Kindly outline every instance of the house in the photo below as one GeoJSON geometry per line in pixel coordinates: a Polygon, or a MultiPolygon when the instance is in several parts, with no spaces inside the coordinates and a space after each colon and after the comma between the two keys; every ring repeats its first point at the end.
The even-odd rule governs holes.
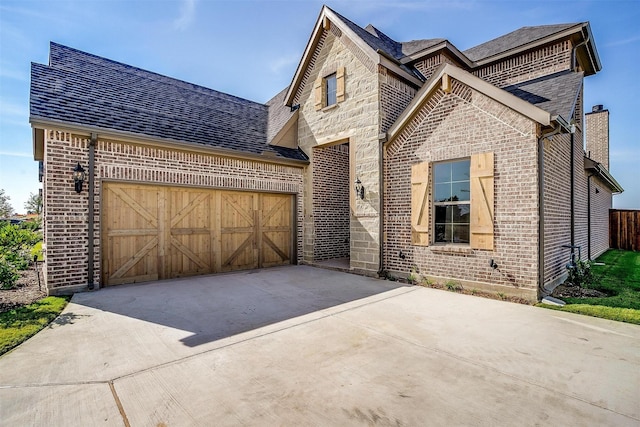
{"type": "Polygon", "coordinates": [[[406,276],[412,272],[437,280],[454,280],[464,286],[536,299],[564,280],[570,254],[579,248],[582,258],[595,257],[608,248],[608,213],[613,195],[623,190],[608,171],[608,111],[600,106],[583,116],[583,78],[599,72],[601,65],[589,23],[525,27],[462,52],[445,38],[397,42],[371,25],[363,28],[325,6],[321,11],[290,85],[263,105],[51,43],[49,65],[32,64],[31,109],[35,159],[43,162],[45,275],[49,292],[54,294],[119,284],[296,263],[317,264],[345,262],[345,268],[360,274],[406,276]]]}

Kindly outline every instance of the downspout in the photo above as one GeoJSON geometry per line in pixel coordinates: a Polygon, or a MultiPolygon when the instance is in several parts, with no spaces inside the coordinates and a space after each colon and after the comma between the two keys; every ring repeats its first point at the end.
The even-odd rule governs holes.
{"type": "Polygon", "coordinates": [[[97,142],[97,133],[91,133],[91,136],[89,146],[89,171],[88,194],[88,290],[94,290],[94,195],[95,187],[94,183],[95,171],[95,146],[97,142]]]}
{"type": "Polygon", "coordinates": [[[571,61],[571,68],[574,72],[577,65],[577,54],[576,56],[577,49],[581,46],[586,45],[589,41],[589,36],[587,33],[586,39],[574,46],[572,50],[571,61]]]}
{"type": "Polygon", "coordinates": [[[570,160],[569,164],[570,168],[570,243],[572,247],[575,246],[575,195],[574,197],[575,189],[575,183],[574,158],[575,152],[574,141],[575,143],[573,128],[570,137],[570,141],[571,145],[570,150],[570,160]]]}
{"type": "Polygon", "coordinates": [[[545,255],[544,248],[545,238],[544,234],[545,230],[544,221],[544,139],[549,138],[561,132],[561,126],[559,125],[549,132],[542,134],[538,139],[538,209],[538,215],[539,219],[538,224],[538,283],[539,293],[545,297],[549,292],[544,286],[544,259],[545,255]]]}
{"type": "Polygon", "coordinates": [[[591,179],[594,174],[592,173],[587,176],[587,250],[588,260],[591,261],[591,179]]]}
{"type": "Polygon", "coordinates": [[[385,154],[384,144],[387,140],[387,135],[384,133],[379,135],[379,207],[380,211],[379,218],[379,263],[378,276],[382,278],[384,271],[384,222],[385,218],[384,203],[384,152],[385,154]]]}

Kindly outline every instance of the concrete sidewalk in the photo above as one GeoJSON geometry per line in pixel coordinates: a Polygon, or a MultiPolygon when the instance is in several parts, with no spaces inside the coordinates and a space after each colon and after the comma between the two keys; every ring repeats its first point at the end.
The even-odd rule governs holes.
{"type": "Polygon", "coordinates": [[[640,425],[640,327],[632,325],[394,283],[304,266],[291,266],[258,271],[117,287],[76,295],[55,324],[0,359],[0,425],[79,425],[185,426],[202,425],[640,425]]]}

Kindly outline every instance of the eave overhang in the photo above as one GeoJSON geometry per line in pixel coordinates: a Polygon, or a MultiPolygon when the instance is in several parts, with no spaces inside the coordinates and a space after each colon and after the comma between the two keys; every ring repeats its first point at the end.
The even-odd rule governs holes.
{"type": "Polygon", "coordinates": [[[621,194],[624,190],[621,186],[613,177],[607,169],[600,163],[596,161],[585,156],[584,159],[584,166],[586,170],[592,173],[596,176],[609,187],[614,194],[621,194]]]}
{"type": "Polygon", "coordinates": [[[309,164],[308,160],[289,159],[275,156],[271,153],[258,154],[216,147],[204,144],[197,144],[163,138],[153,137],[126,131],[84,125],[82,124],[59,121],[35,116],[31,116],[29,121],[34,131],[34,160],[43,160],[36,157],[36,153],[44,151],[44,129],[58,129],[88,136],[92,133],[96,133],[105,138],[112,138],[121,141],[177,149],[186,151],[199,152],[233,158],[238,158],[263,162],[280,164],[298,167],[303,167],[309,164]]]}
{"type": "Polygon", "coordinates": [[[480,67],[518,55],[527,51],[532,50],[561,39],[570,38],[574,47],[579,46],[576,53],[579,62],[587,76],[594,74],[600,71],[602,67],[591,30],[589,22],[584,22],[573,26],[564,30],[516,47],[482,59],[474,62],[474,68],[480,67]]]}
{"type": "Polygon", "coordinates": [[[474,68],[474,63],[466,57],[463,53],[447,40],[444,41],[412,54],[402,58],[400,62],[403,64],[407,64],[417,62],[423,58],[431,56],[440,51],[444,51],[448,53],[460,62],[469,68],[474,68]]]}

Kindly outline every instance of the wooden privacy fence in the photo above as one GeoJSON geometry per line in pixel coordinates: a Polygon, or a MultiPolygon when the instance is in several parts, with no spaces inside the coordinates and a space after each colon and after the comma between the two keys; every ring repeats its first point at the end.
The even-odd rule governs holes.
{"type": "Polygon", "coordinates": [[[640,251],[640,210],[622,210],[610,209],[609,225],[610,247],[614,249],[630,250],[635,251],[640,251]]]}

